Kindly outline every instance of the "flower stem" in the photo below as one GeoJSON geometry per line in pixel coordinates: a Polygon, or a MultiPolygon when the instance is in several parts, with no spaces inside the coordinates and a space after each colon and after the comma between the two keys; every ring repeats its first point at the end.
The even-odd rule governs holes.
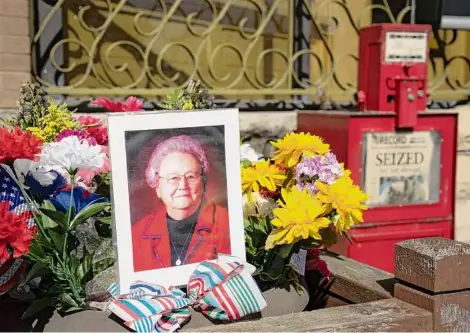
{"type": "Polygon", "coordinates": [[[68,236],[70,229],[70,225],[72,214],[74,208],[74,204],[73,195],[75,178],[75,174],[74,172],[70,174],[71,178],[71,186],[70,197],[69,210],[67,218],[67,223],[66,225],[67,229],[65,233],[64,239],[63,250],[63,257],[64,261],[66,261],[67,255],[67,248],[68,248],[67,244],[68,240],[68,236]]]}

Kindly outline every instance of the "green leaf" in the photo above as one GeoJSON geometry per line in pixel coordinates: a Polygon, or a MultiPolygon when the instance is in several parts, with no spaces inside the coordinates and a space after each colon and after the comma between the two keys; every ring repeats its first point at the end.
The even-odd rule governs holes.
{"type": "Polygon", "coordinates": [[[293,248],[294,244],[288,244],[286,245],[282,245],[278,246],[277,252],[280,257],[283,258],[287,258],[291,252],[292,248],[293,248]]]}
{"type": "Polygon", "coordinates": [[[70,314],[76,312],[82,311],[85,309],[78,307],[71,307],[64,311],[65,314],[70,314]]]}
{"type": "MultiPolygon", "coordinates": [[[[46,215],[42,213],[41,218],[42,224],[45,229],[53,228],[58,226],[58,223],[46,215]]],[[[52,211],[56,211],[56,209],[54,205],[48,200],[45,200],[43,203],[44,208],[49,210],[52,211]]]]}
{"type": "Polygon", "coordinates": [[[108,268],[112,266],[115,262],[115,258],[109,257],[100,260],[92,264],[93,277],[94,277],[108,268]]]}
{"type": "Polygon", "coordinates": [[[244,221],[244,227],[245,231],[246,229],[251,227],[252,226],[252,222],[247,218],[245,218],[244,221]]]}
{"type": "Polygon", "coordinates": [[[52,211],[57,211],[57,210],[54,205],[53,205],[51,201],[47,200],[44,200],[43,205],[45,209],[48,209],[52,211]]]}
{"type": "Polygon", "coordinates": [[[271,221],[272,220],[271,217],[267,216],[266,216],[265,220],[266,230],[266,234],[268,234],[268,235],[272,232],[273,228],[271,221]]]}
{"type": "Polygon", "coordinates": [[[78,257],[74,255],[70,255],[69,260],[69,264],[72,272],[76,272],[76,271],[80,265],[80,261],[78,257]]]}
{"type": "Polygon", "coordinates": [[[92,267],[92,263],[94,254],[94,252],[91,252],[91,253],[86,250],[85,249],[84,255],[80,264],[77,266],[76,271],[77,277],[80,282],[84,277],[85,277],[92,267]]]}
{"type": "Polygon", "coordinates": [[[286,265],[286,260],[280,256],[275,256],[271,262],[266,265],[263,270],[267,275],[270,279],[274,279],[274,280],[278,279],[283,276],[282,275],[286,265]]]}
{"type": "Polygon", "coordinates": [[[67,308],[71,307],[76,308],[80,307],[79,306],[77,302],[73,299],[73,297],[68,294],[64,293],[61,298],[61,302],[68,305],[67,308]]]}
{"type": "Polygon", "coordinates": [[[24,285],[32,280],[37,277],[43,276],[51,272],[49,268],[43,264],[39,262],[35,262],[28,272],[28,274],[23,278],[21,283],[20,286],[24,285]]]}
{"type": "Polygon", "coordinates": [[[267,237],[266,234],[263,233],[258,231],[255,231],[251,233],[251,235],[252,243],[255,248],[259,249],[263,248],[264,249],[267,237]]]}
{"type": "Polygon", "coordinates": [[[64,235],[60,234],[57,232],[49,228],[48,233],[54,244],[57,249],[61,251],[64,245],[64,235]]]}
{"type": "Polygon", "coordinates": [[[53,297],[45,297],[39,299],[31,304],[23,314],[21,318],[23,320],[29,318],[39,312],[45,309],[45,308],[54,306],[57,300],[53,297]]]}
{"type": "Polygon", "coordinates": [[[246,250],[248,254],[253,255],[256,253],[257,249],[255,246],[254,246],[252,237],[250,235],[246,234],[245,236],[246,250]]]}
{"type": "Polygon", "coordinates": [[[112,222],[112,217],[110,216],[104,216],[106,217],[101,217],[97,220],[99,220],[99,222],[106,224],[111,224],[112,222]]]}
{"type": "Polygon", "coordinates": [[[34,239],[29,249],[29,254],[34,257],[38,259],[40,259],[46,257],[46,254],[40,244],[40,240],[38,239],[34,239]]]}
{"type": "Polygon", "coordinates": [[[93,203],[88,205],[79,212],[72,221],[70,227],[71,229],[82,223],[87,220],[87,219],[96,215],[110,205],[110,203],[108,202],[101,202],[97,203],[93,203]]]}
{"type": "Polygon", "coordinates": [[[252,224],[255,230],[257,230],[264,234],[267,234],[266,221],[265,222],[264,218],[260,218],[250,217],[250,219],[253,218],[252,224]]]}
{"type": "Polygon", "coordinates": [[[40,212],[47,218],[49,218],[54,222],[60,225],[63,229],[67,230],[67,222],[65,214],[62,213],[57,211],[45,208],[39,208],[40,212]]]}

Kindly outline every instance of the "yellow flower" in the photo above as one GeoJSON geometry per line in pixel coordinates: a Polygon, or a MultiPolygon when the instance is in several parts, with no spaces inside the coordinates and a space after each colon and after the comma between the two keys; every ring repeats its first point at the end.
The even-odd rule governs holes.
{"type": "Polygon", "coordinates": [[[363,204],[368,200],[368,196],[357,186],[355,185],[350,177],[350,172],[348,169],[342,177],[338,178],[333,184],[329,185],[319,182],[316,183],[319,190],[316,196],[320,201],[328,205],[329,209],[335,209],[339,216],[336,226],[337,231],[341,234],[348,231],[353,225],[364,221],[362,212],[367,209],[367,206],[363,204]]]}
{"type": "Polygon", "coordinates": [[[284,203],[280,200],[279,203],[280,207],[273,210],[275,217],[271,222],[274,227],[274,229],[268,237],[266,241],[266,249],[270,249],[277,245],[284,244],[291,244],[303,239],[313,238],[314,239],[321,240],[320,229],[328,227],[330,223],[329,219],[323,216],[326,212],[326,206],[322,204],[319,200],[312,196],[306,189],[300,190],[294,185],[290,192],[283,188],[281,192],[284,203]]]}
{"type": "Polygon", "coordinates": [[[282,182],[286,177],[283,171],[276,166],[271,164],[269,160],[262,160],[255,163],[252,167],[242,168],[241,172],[242,178],[242,189],[244,193],[246,193],[248,197],[248,201],[251,201],[251,192],[259,192],[261,188],[265,188],[271,191],[276,191],[276,186],[282,184],[282,182]]]}
{"type": "Polygon", "coordinates": [[[40,128],[36,127],[28,127],[25,129],[35,136],[44,141],[45,141],[46,138],[45,137],[43,134],[43,132],[40,128]]]}
{"type": "Polygon", "coordinates": [[[67,129],[79,129],[79,123],[72,118],[72,113],[68,111],[66,104],[58,105],[52,98],[49,101],[50,104],[47,111],[47,114],[39,120],[39,123],[37,127],[30,127],[26,129],[39,138],[40,138],[46,142],[51,142],[55,140],[58,134],[67,129]]]}
{"type": "Polygon", "coordinates": [[[184,103],[182,109],[183,110],[192,110],[194,109],[193,105],[191,101],[184,103]]]}
{"type": "Polygon", "coordinates": [[[286,163],[288,167],[290,167],[298,163],[303,154],[310,157],[316,154],[322,155],[330,151],[328,144],[324,143],[322,138],[306,133],[289,133],[283,139],[279,139],[277,142],[271,142],[272,145],[277,148],[276,154],[273,160],[279,163],[286,163]]]}

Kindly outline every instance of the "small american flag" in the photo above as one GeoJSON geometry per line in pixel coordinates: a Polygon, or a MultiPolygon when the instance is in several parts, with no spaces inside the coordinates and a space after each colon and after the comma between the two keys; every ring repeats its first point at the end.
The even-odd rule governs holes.
{"type": "MultiPolygon", "coordinates": [[[[29,209],[19,187],[1,165],[0,168],[0,202],[9,202],[9,210],[20,214],[29,210],[29,209]]],[[[22,259],[15,259],[11,258],[5,262],[0,264],[0,295],[8,291],[21,277],[26,267],[27,263],[22,259]]],[[[34,226],[34,219],[32,218],[27,221],[29,229],[34,226]]]]}
{"type": "MultiPolygon", "coordinates": [[[[16,183],[5,170],[4,168],[0,166],[0,202],[9,202],[9,210],[15,212],[19,214],[30,210],[28,205],[25,200],[19,187],[16,183]]],[[[31,228],[34,224],[34,219],[32,218],[28,220],[28,227],[31,228]]]]}

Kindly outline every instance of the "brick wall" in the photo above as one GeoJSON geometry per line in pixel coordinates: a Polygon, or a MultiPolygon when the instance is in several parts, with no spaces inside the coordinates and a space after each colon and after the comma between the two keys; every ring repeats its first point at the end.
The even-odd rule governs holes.
{"type": "Polygon", "coordinates": [[[16,102],[19,96],[19,89],[21,84],[30,79],[31,73],[30,34],[29,5],[29,0],[0,0],[0,109],[11,109],[16,107],[16,102]]]}

